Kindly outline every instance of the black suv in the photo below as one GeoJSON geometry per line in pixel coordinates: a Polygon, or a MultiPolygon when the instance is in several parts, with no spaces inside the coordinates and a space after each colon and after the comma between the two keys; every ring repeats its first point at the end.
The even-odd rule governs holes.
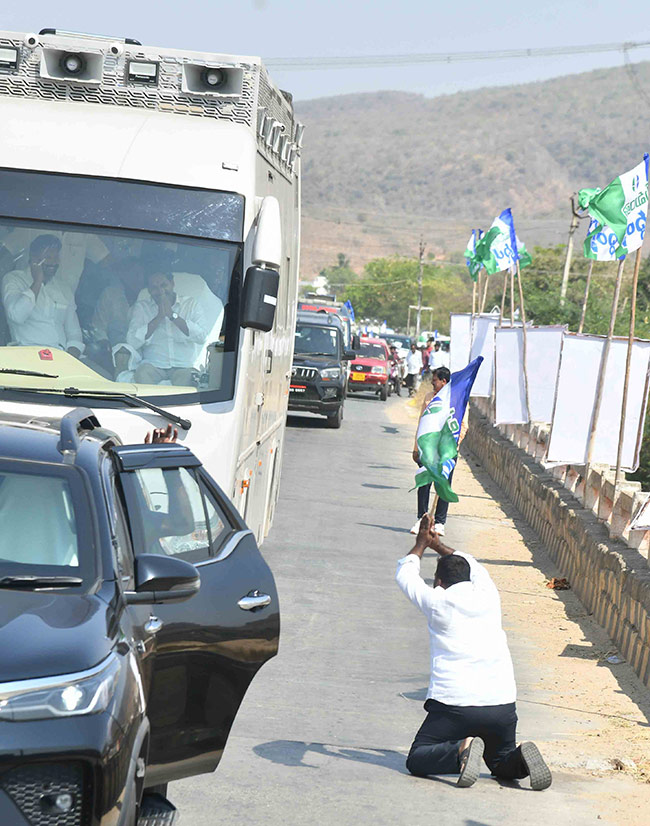
{"type": "Polygon", "coordinates": [[[347,362],[355,358],[356,352],[345,349],[342,323],[336,314],[329,312],[298,311],[297,317],[288,409],[309,412],[327,416],[327,427],[340,428],[343,416],[343,406],[346,395],[348,366],[347,362]]]}
{"type": "Polygon", "coordinates": [[[279,609],[274,581],[252,535],[230,502],[189,450],[177,443],[122,445],[114,434],[101,428],[91,410],[78,408],[60,419],[0,414],[0,790],[0,824],[11,826],[124,826],[173,823],[175,809],[165,798],[167,782],[216,769],[244,693],[259,668],[278,651],[279,609]]]}

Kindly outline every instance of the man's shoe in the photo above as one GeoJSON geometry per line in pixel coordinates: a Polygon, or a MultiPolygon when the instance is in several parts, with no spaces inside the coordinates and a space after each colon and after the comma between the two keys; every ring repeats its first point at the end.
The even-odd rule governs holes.
{"type": "Polygon", "coordinates": [[[435,532],[440,536],[444,536],[445,534],[445,525],[441,523],[435,523],[434,528],[435,532]]]}
{"type": "Polygon", "coordinates": [[[420,525],[420,520],[419,518],[410,530],[410,533],[416,535],[418,534],[420,525]]]}
{"type": "Polygon", "coordinates": [[[479,777],[484,749],[484,743],[482,739],[478,737],[473,737],[469,745],[460,755],[460,773],[457,782],[457,787],[466,788],[472,786],[479,777]]]}
{"type": "Polygon", "coordinates": [[[532,742],[525,742],[520,745],[520,752],[524,763],[528,771],[530,778],[530,782],[532,790],[543,790],[551,786],[552,780],[552,775],[541,754],[537,746],[532,742]]]}

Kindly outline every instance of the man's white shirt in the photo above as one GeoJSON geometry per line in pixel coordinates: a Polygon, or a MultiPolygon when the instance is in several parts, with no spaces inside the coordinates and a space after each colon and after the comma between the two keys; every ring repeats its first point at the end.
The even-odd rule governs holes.
{"type": "Polygon", "coordinates": [[[430,353],[429,358],[429,366],[431,370],[436,369],[440,367],[445,367],[449,368],[449,355],[441,350],[437,351],[434,350],[430,353]]]}
{"type": "Polygon", "coordinates": [[[15,270],[6,274],[2,282],[2,298],[13,341],[21,345],[37,345],[67,349],[75,347],[82,353],[84,349],[82,333],[76,313],[76,306],[72,295],[67,288],[63,287],[56,276],[49,281],[42,284],[37,297],[31,287],[34,281],[31,270],[15,270]]]}
{"type": "Polygon", "coordinates": [[[127,342],[134,350],[139,351],[143,361],[162,369],[194,367],[196,361],[210,331],[210,326],[198,301],[190,297],[178,297],[172,309],[187,323],[189,335],[185,335],[171,319],[165,318],[154,331],[150,338],[146,338],[149,323],[158,315],[158,306],[152,298],[148,297],[136,302],[133,307],[130,325],[127,334],[127,342]]]}
{"type": "Polygon", "coordinates": [[[419,373],[422,367],[422,358],[420,350],[413,353],[410,349],[406,357],[407,372],[410,374],[415,374],[419,373]]]}
{"type": "Polygon", "coordinates": [[[501,622],[501,610],[499,594],[486,569],[470,555],[456,551],[455,555],[464,557],[470,565],[470,581],[454,584],[446,589],[427,585],[420,575],[420,558],[412,553],[398,561],[396,580],[402,591],[422,612],[427,620],[430,638],[431,674],[427,697],[448,705],[465,706],[479,706],[498,705],[514,702],[516,698],[516,688],[511,657],[501,622]]]}

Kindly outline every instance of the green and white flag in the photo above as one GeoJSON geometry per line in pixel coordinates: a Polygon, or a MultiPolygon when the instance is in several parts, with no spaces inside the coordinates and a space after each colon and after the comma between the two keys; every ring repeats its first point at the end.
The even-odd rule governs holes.
{"type": "Polygon", "coordinates": [[[585,241],[584,250],[585,257],[601,260],[614,260],[641,247],[645,234],[648,206],[648,155],[646,154],[643,161],[631,170],[621,175],[602,190],[586,188],[579,191],[578,196],[579,204],[582,209],[587,209],[595,224],[590,230],[585,241]],[[607,245],[607,252],[599,251],[598,246],[607,245]],[[596,238],[596,250],[591,243],[596,238]],[[615,241],[608,243],[613,234],[615,241]]]}
{"type": "Polygon", "coordinates": [[[456,434],[459,429],[459,424],[450,408],[451,386],[448,382],[427,406],[420,419],[416,440],[420,453],[420,460],[423,466],[416,472],[415,480],[416,488],[433,482],[439,497],[448,502],[458,502],[458,497],[451,488],[448,477],[455,464],[455,460],[458,453],[457,438],[456,434]]]}
{"type": "Polygon", "coordinates": [[[514,267],[518,258],[522,269],[533,261],[524,244],[516,236],[511,210],[507,208],[494,220],[490,229],[477,244],[476,253],[489,275],[514,267]]]}
{"type": "Polygon", "coordinates": [[[473,230],[469,240],[464,254],[471,279],[477,281],[479,272],[483,264],[477,257],[476,253],[477,237],[480,239],[482,235],[482,230],[473,230]]]}

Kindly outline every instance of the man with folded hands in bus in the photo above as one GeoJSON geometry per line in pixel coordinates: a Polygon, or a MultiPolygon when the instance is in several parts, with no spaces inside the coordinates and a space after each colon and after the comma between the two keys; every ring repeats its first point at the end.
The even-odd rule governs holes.
{"type": "Polygon", "coordinates": [[[135,370],[134,380],[138,383],[151,384],[166,383],[185,386],[192,386],[192,374],[196,359],[210,331],[210,327],[200,303],[196,298],[178,295],[175,290],[174,277],[169,266],[162,262],[145,262],[148,291],[148,296],[135,302],[126,339],[129,346],[140,354],[141,360],[135,370]]]}
{"type": "Polygon", "coordinates": [[[531,789],[540,790],[550,787],[552,776],[535,743],[516,744],[516,689],[511,658],[502,624],[499,594],[486,569],[470,555],[446,547],[432,528],[431,517],[426,513],[421,521],[415,545],[408,555],[398,561],[396,580],[402,591],[426,617],[430,636],[431,674],[425,707],[427,715],[412,744],[406,764],[409,771],[416,776],[456,774],[458,787],[470,787],[478,779],[483,758],[492,774],[505,779],[530,778],[531,789]],[[420,562],[426,548],[431,548],[439,554],[433,587],[428,586],[420,575],[420,562]]]}

